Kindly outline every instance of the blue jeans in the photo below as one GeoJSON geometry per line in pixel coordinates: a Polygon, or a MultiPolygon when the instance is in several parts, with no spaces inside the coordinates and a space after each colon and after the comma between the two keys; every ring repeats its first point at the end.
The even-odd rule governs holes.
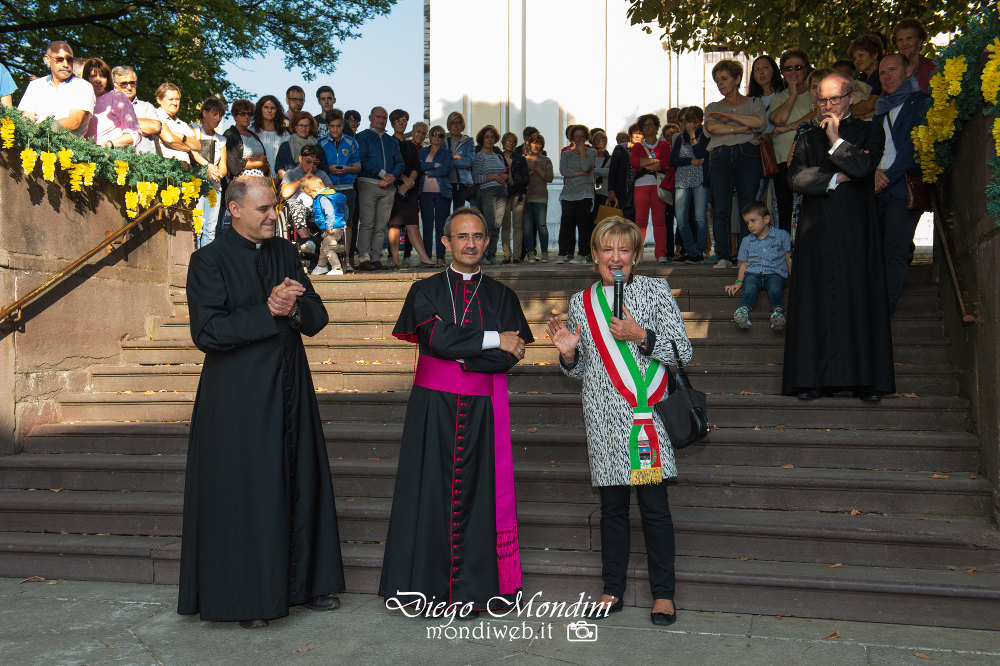
{"type": "Polygon", "coordinates": [[[684,247],[685,254],[691,255],[703,253],[707,242],[707,219],[706,215],[709,190],[703,185],[692,188],[676,188],[674,193],[675,201],[675,219],[684,247]],[[697,227],[697,241],[696,243],[689,222],[689,208],[693,200],[694,214],[697,227]]]}
{"type": "MultiPolygon", "coordinates": [[[[720,146],[710,151],[709,172],[709,185],[711,189],[713,205],[713,224],[716,254],[721,259],[727,259],[733,255],[730,237],[732,193],[736,192],[740,209],[754,201],[761,178],[761,170],[759,146],[747,142],[734,146],[720,146]]],[[[746,228],[741,223],[739,237],[745,236],[746,228]]]]}
{"type": "Polygon", "coordinates": [[[549,229],[545,222],[549,212],[549,205],[547,201],[527,201],[524,205],[524,214],[521,218],[521,224],[524,231],[524,248],[529,254],[535,252],[535,232],[538,232],[538,238],[539,252],[549,254],[549,229]]]}
{"type": "Polygon", "coordinates": [[[489,235],[490,241],[484,256],[485,259],[492,260],[496,257],[500,228],[506,211],[507,191],[506,186],[494,186],[496,187],[480,188],[479,195],[479,207],[482,212],[490,231],[489,235]]]}
{"type": "Polygon", "coordinates": [[[451,206],[451,200],[436,192],[427,192],[420,195],[420,206],[422,225],[422,238],[427,255],[433,257],[432,248],[436,248],[437,258],[444,261],[446,250],[442,241],[444,224],[450,212],[451,206]]]}
{"type": "Polygon", "coordinates": [[[740,305],[750,311],[754,308],[759,293],[763,288],[767,291],[771,306],[771,311],[784,308],[784,289],[786,280],[783,276],[773,273],[752,273],[748,272],[744,275],[743,289],[744,293],[740,305]]]}

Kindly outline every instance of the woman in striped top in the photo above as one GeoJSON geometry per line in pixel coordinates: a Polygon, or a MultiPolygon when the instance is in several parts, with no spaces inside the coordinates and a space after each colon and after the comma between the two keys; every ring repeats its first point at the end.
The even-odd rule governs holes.
{"type": "Polygon", "coordinates": [[[499,237],[499,227],[505,215],[507,194],[507,166],[502,154],[495,146],[501,137],[498,131],[493,125],[485,125],[476,136],[477,150],[473,156],[472,169],[473,183],[479,186],[478,196],[480,209],[483,213],[490,231],[490,239],[482,262],[489,264],[496,264],[497,241],[499,237]]]}

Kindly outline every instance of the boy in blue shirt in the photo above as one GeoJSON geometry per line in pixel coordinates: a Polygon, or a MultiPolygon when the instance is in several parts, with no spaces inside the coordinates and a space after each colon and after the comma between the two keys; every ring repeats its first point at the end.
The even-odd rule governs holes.
{"type": "Polygon", "coordinates": [[[348,209],[345,195],[331,188],[327,188],[320,178],[313,176],[308,176],[302,179],[301,190],[313,200],[313,213],[315,224],[321,231],[323,239],[320,247],[317,265],[312,271],[311,275],[343,275],[338,253],[346,250],[343,242],[348,215],[348,209]]]}
{"type": "Polygon", "coordinates": [[[734,314],[733,320],[740,329],[747,329],[751,327],[750,315],[761,289],[767,290],[771,305],[770,325],[773,331],[782,331],[785,326],[784,303],[784,286],[791,269],[791,238],[788,232],[771,226],[771,215],[767,205],[760,201],[753,201],[741,211],[750,233],[741,242],[738,256],[739,268],[736,283],[725,287],[726,294],[734,296],[742,286],[744,292],[740,305],[734,314]]]}

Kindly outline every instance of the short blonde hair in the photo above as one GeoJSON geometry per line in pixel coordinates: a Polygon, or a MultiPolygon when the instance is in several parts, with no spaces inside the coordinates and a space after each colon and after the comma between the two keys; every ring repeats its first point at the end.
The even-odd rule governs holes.
{"type": "Polygon", "coordinates": [[[304,176],[301,180],[300,187],[304,193],[307,190],[313,190],[317,188],[321,190],[325,187],[325,183],[317,176],[311,174],[304,176]]]}
{"type": "Polygon", "coordinates": [[[597,256],[598,248],[602,246],[607,239],[612,238],[624,239],[631,248],[637,259],[643,244],[642,234],[637,224],[617,215],[603,220],[594,228],[591,238],[591,244],[592,256],[597,256]]]}

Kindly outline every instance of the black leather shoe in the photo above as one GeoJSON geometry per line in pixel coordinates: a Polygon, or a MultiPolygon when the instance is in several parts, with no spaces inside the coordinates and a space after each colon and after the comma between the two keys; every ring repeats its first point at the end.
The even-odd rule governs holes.
{"type": "Polygon", "coordinates": [[[803,400],[814,400],[824,396],[820,390],[813,388],[798,393],[798,397],[803,400]]]}
{"type": "Polygon", "coordinates": [[[879,402],[881,398],[880,394],[876,391],[870,390],[861,390],[855,392],[856,397],[865,402],[879,402]]]}
{"type": "Polygon", "coordinates": [[[675,623],[676,619],[676,610],[674,613],[668,614],[667,613],[651,612],[650,617],[652,624],[659,626],[669,626],[675,623]]]}
{"type": "Polygon", "coordinates": [[[268,626],[269,622],[266,620],[245,620],[239,622],[241,628],[249,629],[262,628],[268,626]]]}
{"type": "Polygon", "coordinates": [[[588,615],[588,618],[593,619],[599,619],[604,618],[613,613],[621,611],[624,605],[623,598],[618,598],[608,609],[606,605],[602,605],[598,602],[588,615]]]}
{"type": "Polygon", "coordinates": [[[310,610],[319,611],[327,611],[337,609],[340,605],[340,601],[338,597],[332,594],[315,596],[303,605],[310,610]]]}

